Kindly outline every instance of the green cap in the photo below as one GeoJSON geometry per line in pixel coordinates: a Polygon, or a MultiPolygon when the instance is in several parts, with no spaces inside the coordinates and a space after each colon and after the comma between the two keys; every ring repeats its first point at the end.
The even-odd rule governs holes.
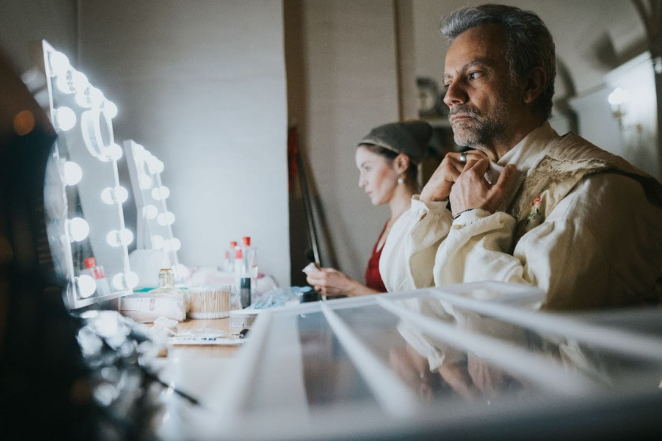
{"type": "Polygon", "coordinates": [[[413,163],[418,164],[423,159],[433,132],[432,126],[428,123],[423,121],[409,121],[407,122],[399,122],[386,124],[375,128],[360,141],[358,145],[365,144],[371,144],[382,147],[397,153],[402,153],[407,155],[413,163]]]}

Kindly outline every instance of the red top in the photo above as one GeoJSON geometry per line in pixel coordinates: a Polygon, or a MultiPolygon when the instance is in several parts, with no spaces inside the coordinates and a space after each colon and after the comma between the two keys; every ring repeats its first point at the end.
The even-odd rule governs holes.
{"type": "Polygon", "coordinates": [[[379,271],[379,262],[383,248],[383,246],[378,250],[377,248],[386,228],[386,223],[384,228],[380,234],[374,247],[365,272],[365,276],[366,286],[374,290],[381,292],[387,292],[379,271]]]}

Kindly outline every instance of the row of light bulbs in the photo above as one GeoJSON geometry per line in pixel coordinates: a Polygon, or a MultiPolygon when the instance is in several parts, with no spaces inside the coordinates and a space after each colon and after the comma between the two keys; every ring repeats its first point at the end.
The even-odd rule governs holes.
{"type": "MultiPolygon", "coordinates": [[[[113,276],[112,281],[113,287],[119,291],[126,290],[130,290],[136,287],[139,282],[139,276],[134,272],[130,272],[126,273],[119,273],[113,276]]],[[[83,298],[88,298],[97,290],[97,284],[94,278],[85,274],[77,277],[76,283],[77,283],[79,296],[83,298]]]]}

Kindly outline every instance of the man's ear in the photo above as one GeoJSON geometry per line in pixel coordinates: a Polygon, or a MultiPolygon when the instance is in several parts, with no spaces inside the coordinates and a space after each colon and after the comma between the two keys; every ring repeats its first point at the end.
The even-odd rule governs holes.
{"type": "Polygon", "coordinates": [[[393,167],[396,172],[396,173],[400,174],[404,173],[408,169],[410,161],[409,157],[405,154],[401,153],[393,159],[393,167]]]}
{"type": "Polygon", "coordinates": [[[543,68],[539,67],[536,67],[529,72],[523,83],[524,87],[522,100],[526,104],[531,104],[536,100],[541,93],[546,82],[547,76],[543,68]]]}

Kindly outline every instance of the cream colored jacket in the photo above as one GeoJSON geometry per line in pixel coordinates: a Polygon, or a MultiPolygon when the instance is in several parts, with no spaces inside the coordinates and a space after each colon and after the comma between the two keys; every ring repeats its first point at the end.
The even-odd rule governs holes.
{"type": "Polygon", "coordinates": [[[454,221],[445,201],[424,204],[414,195],[411,207],[394,225],[385,244],[380,261],[380,271],[388,291],[399,291],[464,282],[490,280],[535,285],[548,293],[543,309],[584,309],[626,305],[658,300],[662,291],[662,211],[660,207],[661,185],[622,159],[601,150],[574,134],[560,137],[547,122],[532,132],[498,161],[499,166],[516,164],[517,178],[500,210],[493,214],[481,209],[465,212],[454,221]]]}

